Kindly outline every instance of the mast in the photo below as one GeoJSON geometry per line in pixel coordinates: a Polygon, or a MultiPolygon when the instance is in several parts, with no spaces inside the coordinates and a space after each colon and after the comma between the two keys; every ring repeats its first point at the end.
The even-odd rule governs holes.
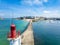
{"type": "Polygon", "coordinates": [[[7,37],[9,41],[10,45],[21,45],[21,41],[20,32],[18,32],[20,31],[16,32],[16,27],[14,23],[13,22],[14,15],[13,10],[14,9],[10,10],[12,11],[11,19],[12,17],[11,22],[10,31],[7,35],[7,37]]]}

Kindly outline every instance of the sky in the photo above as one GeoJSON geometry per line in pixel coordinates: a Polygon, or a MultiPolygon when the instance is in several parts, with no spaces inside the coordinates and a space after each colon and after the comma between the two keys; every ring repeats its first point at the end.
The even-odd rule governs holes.
{"type": "Polygon", "coordinates": [[[60,17],[60,0],[0,0],[0,17],[7,18],[17,17],[24,16],[37,16],[50,17],[60,17]]]}

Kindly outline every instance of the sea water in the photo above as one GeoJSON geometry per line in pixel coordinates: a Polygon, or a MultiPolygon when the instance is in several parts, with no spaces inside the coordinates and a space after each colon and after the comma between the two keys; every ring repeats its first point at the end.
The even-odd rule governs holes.
{"type": "Polygon", "coordinates": [[[48,21],[41,21],[35,22],[32,24],[34,36],[34,45],[60,45],[60,21],[52,21],[46,20],[48,21]]]}
{"type": "Polygon", "coordinates": [[[16,26],[16,30],[19,31],[20,31],[21,34],[24,32],[27,27],[29,22],[27,22],[23,20],[19,20],[13,19],[14,20],[10,19],[2,19],[4,20],[0,20],[0,45],[9,45],[9,41],[7,39],[7,35],[9,31],[10,33],[10,26],[13,22],[16,26]]]}

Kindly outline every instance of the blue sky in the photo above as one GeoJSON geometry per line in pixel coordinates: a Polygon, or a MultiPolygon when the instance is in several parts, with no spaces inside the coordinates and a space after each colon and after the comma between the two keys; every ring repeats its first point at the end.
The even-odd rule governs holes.
{"type": "Polygon", "coordinates": [[[60,0],[0,0],[0,17],[9,18],[11,18],[13,16],[14,17],[27,16],[38,16],[51,17],[60,17],[60,0]]]}

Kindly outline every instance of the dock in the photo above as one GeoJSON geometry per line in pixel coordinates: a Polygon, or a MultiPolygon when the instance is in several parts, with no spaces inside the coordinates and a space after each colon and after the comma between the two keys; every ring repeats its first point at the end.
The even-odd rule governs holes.
{"type": "Polygon", "coordinates": [[[21,34],[21,44],[24,45],[34,45],[34,39],[32,27],[32,20],[29,20],[30,23],[29,24],[27,28],[23,34],[21,34]]]}

